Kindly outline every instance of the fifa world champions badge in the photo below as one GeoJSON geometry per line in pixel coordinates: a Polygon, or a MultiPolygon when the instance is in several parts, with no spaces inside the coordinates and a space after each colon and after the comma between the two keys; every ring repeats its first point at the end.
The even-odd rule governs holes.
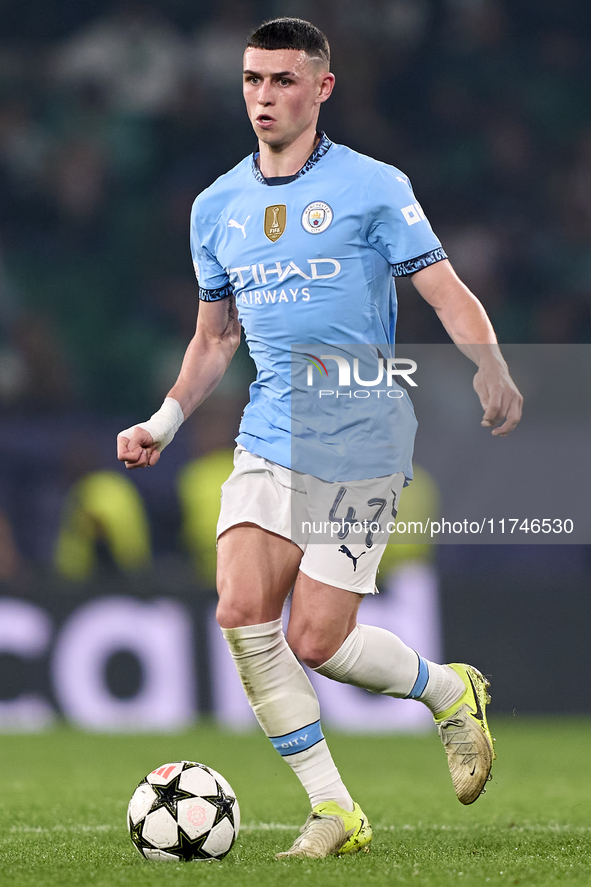
{"type": "Polygon", "coordinates": [[[285,204],[272,205],[265,209],[264,226],[264,231],[267,238],[273,242],[277,241],[285,231],[287,219],[287,208],[285,204]]]}
{"type": "Polygon", "coordinates": [[[327,203],[321,201],[317,201],[310,204],[304,209],[301,220],[303,228],[308,232],[312,234],[318,234],[328,229],[333,220],[333,212],[331,208],[327,203]]]}

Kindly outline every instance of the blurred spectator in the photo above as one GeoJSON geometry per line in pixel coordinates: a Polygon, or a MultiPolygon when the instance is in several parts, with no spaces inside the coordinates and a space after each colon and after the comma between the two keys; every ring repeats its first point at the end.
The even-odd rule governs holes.
{"type": "Polygon", "coordinates": [[[545,343],[555,343],[567,344],[571,342],[582,341],[590,342],[591,335],[590,300],[585,304],[581,298],[569,293],[565,293],[545,299],[538,310],[534,330],[535,341],[545,343]]]}
{"type": "MultiPolygon", "coordinates": [[[[424,468],[415,464],[413,468],[414,477],[412,483],[404,489],[400,497],[400,504],[395,519],[408,526],[409,522],[420,522],[423,526],[430,520],[439,520],[441,508],[440,491],[435,480],[424,468]]],[[[423,544],[409,544],[405,542],[398,542],[394,533],[391,538],[380,563],[380,575],[379,586],[386,583],[388,574],[395,572],[406,562],[413,561],[429,564],[433,562],[437,550],[436,546],[427,541],[423,544]]]]}
{"type": "Polygon", "coordinates": [[[572,162],[566,164],[557,197],[561,207],[563,224],[566,232],[571,239],[591,245],[591,127],[586,127],[579,136],[573,147],[571,154],[572,162]]]}
{"type": "Polygon", "coordinates": [[[185,57],[185,41],[172,25],[160,16],[157,6],[135,0],[127,0],[105,16],[97,19],[81,31],[69,38],[56,52],[54,57],[53,72],[57,82],[74,84],[88,81],[105,89],[110,107],[126,113],[149,114],[166,112],[179,84],[185,57]]]}
{"type": "Polygon", "coordinates": [[[198,586],[209,591],[216,588],[216,530],[220,507],[220,487],[226,481],[233,469],[233,445],[220,449],[216,449],[187,463],[180,472],[178,478],[178,491],[182,513],[182,542],[193,563],[198,586]]]}
{"type": "Polygon", "coordinates": [[[5,175],[17,185],[27,191],[35,181],[39,179],[43,171],[46,154],[51,142],[48,132],[39,121],[35,119],[32,107],[23,96],[14,95],[0,101],[0,165],[5,175]]]}
{"type": "Polygon", "coordinates": [[[12,340],[22,365],[20,392],[20,401],[30,410],[43,412],[61,410],[72,405],[73,393],[69,368],[63,356],[63,351],[58,340],[52,330],[51,324],[44,315],[27,312],[20,315],[14,326],[12,340]]]}
{"type": "Polygon", "coordinates": [[[58,481],[65,493],[62,500],[60,524],[54,546],[53,563],[60,576],[73,581],[86,581],[98,572],[140,573],[150,567],[152,558],[150,532],[146,510],[142,497],[132,479],[124,473],[103,468],[110,461],[91,431],[81,430],[69,435],[61,453],[61,470],[58,481]]]}
{"type": "Polygon", "coordinates": [[[0,510],[0,583],[5,582],[12,582],[18,578],[22,570],[23,566],[22,560],[16,546],[11,526],[5,514],[0,510]]]}
{"type": "Polygon", "coordinates": [[[63,349],[47,317],[40,313],[28,310],[23,310],[20,299],[6,277],[0,255],[0,408],[20,406],[32,410],[49,411],[60,410],[72,405],[73,393],[68,365],[63,355],[63,349]]]}
{"type": "Polygon", "coordinates": [[[199,454],[186,463],[178,474],[177,485],[182,517],[181,534],[184,547],[192,559],[198,584],[204,590],[216,589],[216,530],[220,507],[220,487],[227,480],[233,469],[234,439],[245,397],[237,395],[222,396],[202,404],[194,424],[193,449],[199,454]]]}
{"type": "Polygon", "coordinates": [[[243,104],[241,94],[242,72],[242,58],[247,38],[258,22],[252,3],[245,0],[219,0],[214,5],[213,16],[204,26],[196,31],[190,54],[190,62],[191,68],[204,88],[211,104],[215,104],[217,112],[229,111],[236,115],[243,115],[243,104]]]}
{"type": "Polygon", "coordinates": [[[12,324],[18,309],[15,295],[6,278],[1,253],[0,255],[0,407],[9,406],[18,401],[22,394],[26,381],[26,370],[23,359],[10,340],[12,324]]]}
{"type": "Polygon", "coordinates": [[[98,143],[85,139],[81,139],[63,143],[57,147],[49,164],[46,187],[55,207],[56,221],[64,226],[70,249],[78,241],[88,250],[92,250],[98,233],[97,226],[106,209],[108,169],[105,155],[98,143]],[[80,240],[86,230],[90,237],[85,241],[80,240]]]}
{"type": "Polygon", "coordinates": [[[447,45],[452,52],[467,53],[480,51],[489,47],[500,45],[507,35],[508,24],[508,15],[503,0],[446,0],[447,21],[444,28],[444,35],[447,45]]]}
{"type": "Polygon", "coordinates": [[[525,122],[512,112],[504,108],[490,107],[484,121],[485,136],[489,154],[489,160],[497,186],[521,191],[531,188],[532,180],[539,169],[532,133],[525,122]]]}
{"type": "Polygon", "coordinates": [[[151,561],[149,531],[146,513],[137,489],[129,478],[113,471],[96,471],[90,473],[74,484],[67,496],[55,552],[55,566],[58,573],[67,580],[86,581],[100,568],[108,568],[127,573],[135,573],[149,567],[151,561]]]}

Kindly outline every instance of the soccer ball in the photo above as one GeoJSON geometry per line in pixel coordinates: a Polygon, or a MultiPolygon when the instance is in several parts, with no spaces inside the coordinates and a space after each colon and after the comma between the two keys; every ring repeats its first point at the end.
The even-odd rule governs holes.
{"type": "Polygon", "coordinates": [[[229,852],[238,834],[240,821],[239,806],[234,791],[222,775],[200,763],[182,761],[163,765],[150,773],[139,783],[129,803],[127,817],[131,839],[138,850],[146,859],[180,861],[221,859],[229,852]]]}

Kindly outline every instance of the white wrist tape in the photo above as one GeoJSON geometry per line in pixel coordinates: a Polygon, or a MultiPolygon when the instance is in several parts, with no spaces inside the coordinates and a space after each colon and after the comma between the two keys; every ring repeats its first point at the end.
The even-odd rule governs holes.
{"type": "Polygon", "coordinates": [[[158,451],[162,451],[171,441],[184,420],[184,415],[180,405],[177,400],[167,397],[158,411],[152,415],[150,419],[144,422],[138,423],[125,431],[121,432],[120,435],[130,438],[134,428],[139,427],[147,431],[152,437],[158,451]]]}

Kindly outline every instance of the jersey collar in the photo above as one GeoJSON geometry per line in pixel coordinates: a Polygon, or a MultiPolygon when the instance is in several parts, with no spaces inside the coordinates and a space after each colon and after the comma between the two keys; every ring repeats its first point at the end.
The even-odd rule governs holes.
{"type": "MultiPolygon", "coordinates": [[[[304,165],[295,175],[293,180],[295,180],[311,170],[316,164],[328,151],[333,143],[324,132],[319,132],[320,139],[316,147],[304,165]]],[[[256,180],[265,185],[269,185],[259,167],[257,161],[259,154],[257,149],[252,156],[252,172],[256,180]]]]}

